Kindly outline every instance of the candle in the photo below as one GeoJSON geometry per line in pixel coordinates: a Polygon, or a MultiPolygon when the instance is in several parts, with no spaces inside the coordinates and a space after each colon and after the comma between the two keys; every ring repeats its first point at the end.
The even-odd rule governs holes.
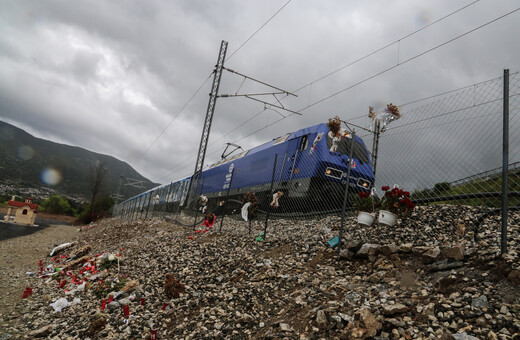
{"type": "Polygon", "coordinates": [[[101,311],[104,311],[106,307],[106,299],[101,299],[101,311]]]}
{"type": "Polygon", "coordinates": [[[140,298],[140,305],[144,305],[145,301],[145,299],[144,298],[140,298]]]}
{"type": "Polygon", "coordinates": [[[164,303],[162,309],[163,310],[165,310],[168,305],[167,303],[164,303]]]}
{"type": "Polygon", "coordinates": [[[157,340],[157,330],[151,330],[151,333],[150,340],[157,340]]]}
{"type": "Polygon", "coordinates": [[[62,280],[59,286],[59,288],[63,288],[67,283],[67,281],[66,280],[62,280]]]}
{"type": "Polygon", "coordinates": [[[125,305],[123,306],[124,316],[127,317],[129,316],[129,305],[125,305]]]}

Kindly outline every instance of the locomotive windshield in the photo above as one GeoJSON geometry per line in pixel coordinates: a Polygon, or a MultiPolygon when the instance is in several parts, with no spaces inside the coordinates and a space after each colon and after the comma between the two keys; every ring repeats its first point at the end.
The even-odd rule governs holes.
{"type": "MultiPolygon", "coordinates": [[[[365,147],[360,143],[354,140],[353,157],[358,160],[362,163],[369,163],[368,153],[365,147]]],[[[351,138],[345,137],[338,141],[337,146],[336,152],[349,156],[350,151],[352,140],[351,138]]],[[[329,133],[327,136],[327,146],[329,151],[333,145],[333,140],[329,133]]]]}

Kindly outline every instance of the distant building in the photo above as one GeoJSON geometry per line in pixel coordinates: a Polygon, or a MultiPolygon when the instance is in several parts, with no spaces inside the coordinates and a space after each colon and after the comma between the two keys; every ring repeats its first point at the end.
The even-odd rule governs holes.
{"type": "Polygon", "coordinates": [[[11,200],[8,201],[8,209],[4,219],[7,222],[11,222],[11,216],[13,212],[13,209],[15,209],[13,222],[18,224],[33,225],[35,221],[37,210],[38,205],[31,202],[34,200],[30,197],[25,197],[25,202],[21,202],[15,201],[14,195],[11,200]]]}

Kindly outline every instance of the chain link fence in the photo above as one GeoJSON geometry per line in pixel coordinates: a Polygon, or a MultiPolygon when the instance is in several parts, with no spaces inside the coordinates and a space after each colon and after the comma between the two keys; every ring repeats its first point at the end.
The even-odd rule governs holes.
{"type": "MultiPolygon", "coordinates": [[[[397,185],[413,193],[412,197],[414,201],[421,204],[434,203],[443,203],[490,207],[501,207],[502,189],[503,133],[503,104],[504,80],[503,77],[472,85],[459,90],[407,104],[401,107],[402,118],[390,124],[385,132],[380,135],[376,184],[379,191],[382,185],[397,185]]],[[[510,75],[509,88],[509,165],[508,174],[509,206],[519,206],[520,177],[519,108],[520,81],[518,73],[510,75]]],[[[373,136],[369,133],[366,137],[372,143],[373,136]]]]}
{"type": "MultiPolygon", "coordinates": [[[[263,238],[267,236],[270,222],[278,218],[305,218],[329,215],[341,216],[340,237],[345,218],[355,218],[359,193],[366,195],[374,188],[373,195],[384,196],[383,186],[398,187],[411,193],[410,200],[420,205],[448,204],[481,207],[485,213],[502,205],[502,178],[503,148],[504,78],[500,77],[435,96],[400,105],[401,118],[388,124],[382,131],[372,132],[348,123],[340,125],[322,124],[282,136],[254,149],[230,156],[205,169],[197,193],[190,193],[190,177],[151,190],[119,204],[115,209],[117,216],[129,220],[164,216],[177,222],[194,228],[204,222],[206,226],[225,230],[227,223],[242,223],[246,231],[263,228],[263,238]],[[377,168],[372,168],[377,159],[377,168]]],[[[517,72],[509,77],[509,97],[508,206],[520,206],[520,127],[519,112],[520,76],[517,72]]]]}

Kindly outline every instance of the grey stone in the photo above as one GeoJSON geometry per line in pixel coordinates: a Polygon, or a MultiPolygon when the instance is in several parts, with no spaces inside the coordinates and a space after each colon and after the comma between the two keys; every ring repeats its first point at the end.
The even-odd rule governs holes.
{"type": "Polygon", "coordinates": [[[473,299],[472,300],[472,304],[471,302],[472,307],[477,308],[483,309],[488,307],[488,300],[486,296],[484,295],[481,296],[477,298],[473,299]]]}
{"type": "Polygon", "coordinates": [[[456,340],[479,340],[479,338],[469,335],[465,332],[461,332],[463,333],[458,333],[452,334],[452,337],[456,340]]]}

